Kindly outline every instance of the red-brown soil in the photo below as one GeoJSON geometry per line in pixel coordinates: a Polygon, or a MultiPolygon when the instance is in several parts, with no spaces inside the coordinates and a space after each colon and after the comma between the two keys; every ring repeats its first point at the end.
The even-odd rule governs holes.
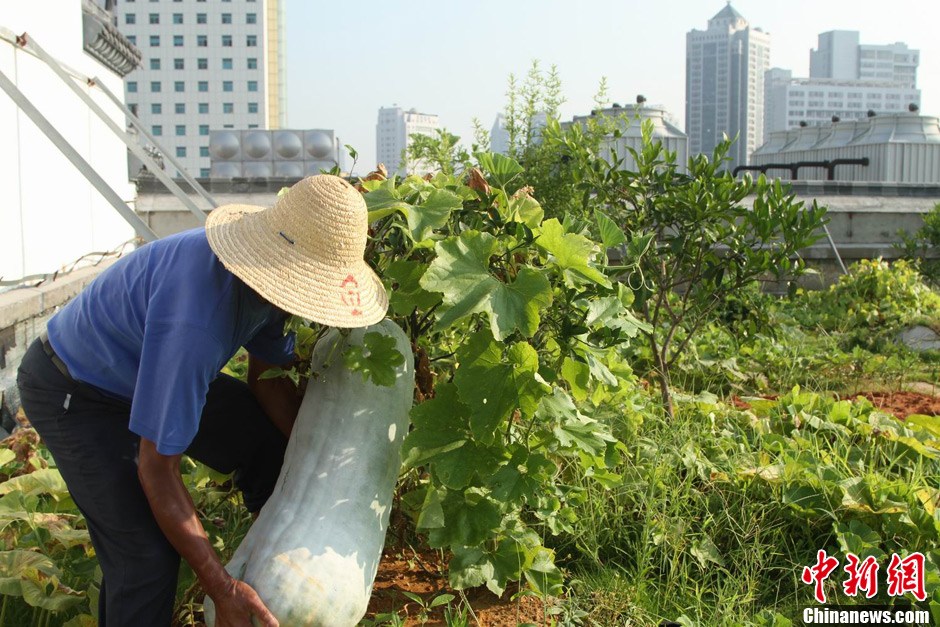
{"type": "MultiPolygon", "coordinates": [[[[435,553],[431,552],[419,554],[409,549],[387,551],[380,564],[375,582],[367,616],[371,618],[377,614],[396,612],[406,617],[406,626],[420,625],[421,605],[402,594],[406,591],[420,596],[426,604],[441,594],[453,594],[456,598],[449,604],[456,609],[462,604],[459,594],[447,587],[446,567],[435,553]]],[[[499,598],[484,588],[466,591],[465,595],[475,616],[468,616],[470,625],[485,627],[515,627],[521,623],[545,624],[544,604],[539,598],[528,596],[512,597],[517,588],[513,585],[499,598]]],[[[424,624],[434,626],[445,626],[442,607],[428,612],[429,620],[424,624]]]]}

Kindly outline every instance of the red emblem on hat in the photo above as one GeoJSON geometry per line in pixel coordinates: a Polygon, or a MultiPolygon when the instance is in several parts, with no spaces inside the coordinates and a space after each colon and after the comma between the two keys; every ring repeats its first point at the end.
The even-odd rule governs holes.
{"type": "Polygon", "coordinates": [[[362,311],[358,308],[362,305],[358,283],[353,275],[349,274],[342,282],[340,286],[343,291],[340,296],[341,303],[350,308],[350,315],[355,316],[361,315],[362,311]]]}

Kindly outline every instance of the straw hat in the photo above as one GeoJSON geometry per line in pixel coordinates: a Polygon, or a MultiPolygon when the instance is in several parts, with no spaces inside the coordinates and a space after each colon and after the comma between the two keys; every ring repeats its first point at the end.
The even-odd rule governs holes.
{"type": "Polygon", "coordinates": [[[367,239],[368,213],[362,195],[343,179],[332,175],[316,175],[298,182],[269,209],[256,206],[234,204],[221,206],[212,211],[207,218],[206,229],[209,244],[224,266],[271,303],[288,312],[329,326],[340,327],[365,327],[385,318],[388,304],[387,295],[380,279],[363,259],[367,239]]]}

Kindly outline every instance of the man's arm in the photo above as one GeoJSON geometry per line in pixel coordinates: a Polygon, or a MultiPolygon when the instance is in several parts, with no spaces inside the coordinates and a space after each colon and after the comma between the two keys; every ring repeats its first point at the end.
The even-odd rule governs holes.
{"type": "Polygon", "coordinates": [[[228,574],[211,544],[197,515],[191,498],[183,483],[180,472],[181,454],[167,456],[159,453],[151,440],[141,437],[139,450],[138,473],[139,479],[159,527],[178,553],[189,563],[206,592],[216,605],[217,627],[250,627],[252,614],[266,627],[276,627],[278,622],[251,587],[228,574]]]}
{"type": "Polygon", "coordinates": [[[268,379],[259,379],[260,374],[275,366],[249,353],[249,365],[247,379],[249,387],[270,419],[285,436],[289,437],[303,397],[298,394],[296,385],[286,377],[280,377],[268,379]]]}

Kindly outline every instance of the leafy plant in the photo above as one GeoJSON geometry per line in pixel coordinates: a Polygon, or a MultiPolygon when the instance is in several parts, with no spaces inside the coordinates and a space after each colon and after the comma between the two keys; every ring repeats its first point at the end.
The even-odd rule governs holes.
{"type": "Polygon", "coordinates": [[[674,155],[652,138],[653,126],[649,120],[642,125],[642,148],[630,151],[636,163],[636,172],[622,169],[622,158],[614,153],[606,160],[577,142],[574,135],[549,136],[585,176],[581,187],[606,211],[594,210],[592,217],[606,247],[625,246],[622,280],[632,288],[635,314],[650,326],[644,332],[659,383],[663,405],[669,415],[674,413],[670,388],[670,371],[702,325],[715,318],[716,311],[732,297],[747,299],[746,287],[771,275],[779,280],[800,274],[806,267],[797,252],[817,239],[825,211],[814,204],[809,209],[778,181],[738,179],[721,170],[731,141],[720,142],[711,158],[701,155],[689,159],[687,173],[674,155]]]}

